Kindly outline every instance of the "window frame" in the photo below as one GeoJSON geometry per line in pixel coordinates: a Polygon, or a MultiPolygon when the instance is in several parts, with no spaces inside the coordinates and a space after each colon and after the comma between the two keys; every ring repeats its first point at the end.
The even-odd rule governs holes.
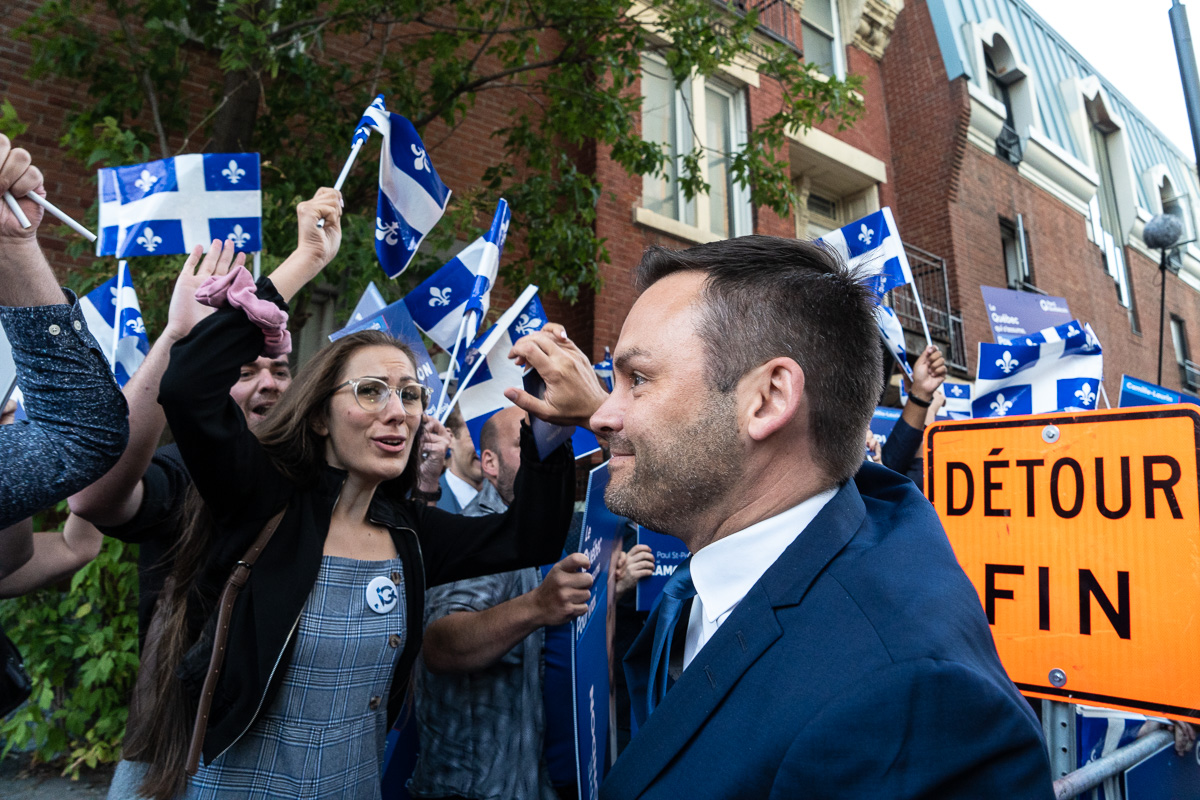
{"type": "MultiPolygon", "coordinates": [[[[833,74],[829,76],[841,80],[845,79],[846,73],[845,47],[842,39],[840,9],[837,0],[827,0],[830,7],[833,31],[825,31],[804,16],[804,10],[811,2],[825,2],[825,0],[805,0],[805,4],[801,9],[801,41],[804,45],[805,28],[811,28],[819,34],[832,40],[833,62],[833,74]]],[[[828,74],[818,65],[813,64],[823,74],[828,74]]]]}

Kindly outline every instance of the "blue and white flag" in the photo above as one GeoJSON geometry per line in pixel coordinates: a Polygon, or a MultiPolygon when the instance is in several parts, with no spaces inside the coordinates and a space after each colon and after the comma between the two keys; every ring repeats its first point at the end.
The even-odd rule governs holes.
{"type": "Polygon", "coordinates": [[[1103,373],[1102,349],[1090,326],[1085,324],[1079,333],[1058,340],[1030,345],[1004,345],[985,343],[979,344],[978,371],[972,404],[972,417],[979,418],[1095,409],[1103,373]]]}
{"type": "Polygon", "coordinates": [[[913,376],[912,369],[908,362],[903,328],[894,311],[891,307],[880,304],[875,309],[877,324],[883,341],[894,358],[911,382],[913,376]]]}
{"type": "Polygon", "coordinates": [[[1084,330],[1084,325],[1077,320],[1071,321],[1057,326],[1044,329],[1029,335],[1000,340],[998,344],[1018,344],[1028,346],[1049,342],[1054,342],[1078,335],[1084,330]]]}
{"type": "Polygon", "coordinates": [[[474,322],[475,330],[463,331],[463,345],[473,342],[490,305],[490,289],[495,283],[511,216],[507,201],[500,199],[490,229],[410,292],[404,299],[416,324],[431,339],[448,352],[453,351],[463,317],[470,310],[477,311],[474,322]]]}
{"type": "Polygon", "coordinates": [[[947,401],[938,411],[938,417],[953,419],[969,419],[972,415],[971,403],[972,389],[970,384],[945,381],[942,386],[942,392],[947,401]]]}
{"type": "Polygon", "coordinates": [[[112,369],[118,385],[123,387],[141,364],[150,349],[144,323],[130,273],[126,263],[121,261],[117,275],[109,279],[80,299],[80,306],[89,330],[95,338],[112,369]]]}
{"type": "Polygon", "coordinates": [[[412,123],[402,116],[386,111],[384,95],[380,94],[364,113],[353,135],[352,142],[364,141],[372,130],[380,131],[384,139],[380,154],[379,187],[375,236],[377,258],[388,277],[394,279],[405,270],[425,237],[442,216],[451,194],[430,161],[423,142],[412,123]]]}
{"type": "Polygon", "coordinates": [[[184,155],[136,165],[98,170],[100,203],[99,218],[100,234],[96,243],[96,255],[121,258],[186,253],[199,244],[207,250],[213,239],[231,240],[242,253],[262,251],[260,170],[258,153],[184,155]]]}
{"type": "Polygon", "coordinates": [[[329,340],[333,341],[360,330],[381,330],[408,345],[412,350],[416,359],[416,379],[431,389],[433,398],[441,397],[443,385],[422,338],[413,321],[404,302],[400,300],[388,305],[358,321],[353,320],[344,328],[329,335],[329,340]]]}
{"type": "Polygon", "coordinates": [[[352,312],[347,326],[358,323],[384,309],[387,304],[373,280],[366,289],[352,312]]]}
{"type": "Polygon", "coordinates": [[[913,282],[913,275],[901,240],[897,231],[890,207],[884,208],[828,234],[817,240],[836,251],[852,269],[859,269],[879,298],[895,287],[913,282]]]}
{"type": "Polygon", "coordinates": [[[611,393],[614,389],[614,367],[610,349],[606,345],[604,353],[604,358],[599,362],[593,365],[594,370],[605,386],[607,391],[611,393]]]}

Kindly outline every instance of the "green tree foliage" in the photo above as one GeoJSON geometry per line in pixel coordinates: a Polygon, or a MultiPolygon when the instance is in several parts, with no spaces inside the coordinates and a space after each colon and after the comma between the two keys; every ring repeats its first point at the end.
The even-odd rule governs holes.
{"type": "MultiPolygon", "coordinates": [[[[733,178],[751,189],[754,202],[786,214],[794,199],[785,152],[785,131],[832,117],[847,122],[858,112],[857,81],[828,80],[807,70],[791,47],[756,34],[755,3],[678,0],[650,2],[638,18],[631,17],[629,0],[97,0],[46,0],[20,30],[34,45],[31,78],[55,77],[86,88],[88,99],[71,109],[62,143],[89,166],[111,166],[190,152],[259,151],[263,158],[266,268],[292,249],[294,241],[293,205],[333,179],[347,151],[353,126],[376,92],[386,93],[389,108],[412,119],[435,158],[468,142],[462,128],[474,115],[498,113],[494,101],[485,112],[480,101],[501,98],[507,115],[485,149],[494,155],[479,186],[456,186],[453,204],[408,275],[383,289],[393,300],[433,267],[454,238],[469,241],[480,232],[498,196],[509,198],[524,256],[505,267],[574,303],[582,289],[599,289],[599,264],[609,257],[594,228],[595,206],[604,188],[587,168],[599,147],[631,174],[660,173],[667,156],[638,135],[640,53],[660,52],[678,82],[695,72],[707,75],[739,59],[757,63],[763,77],[779,84],[784,101],[749,132],[749,146],[731,160],[733,178]]],[[[353,302],[368,280],[379,277],[371,253],[374,194],[373,146],[347,184],[347,238],[334,276],[343,303],[353,302]]],[[[135,263],[139,285],[151,331],[159,329],[177,259],[146,259],[135,263]]],[[[699,152],[684,159],[681,180],[689,195],[706,189],[698,171],[699,152]]],[[[111,263],[80,279],[91,284],[111,263]]]]}
{"type": "Polygon", "coordinates": [[[131,546],[107,537],[100,555],[73,576],[68,587],[52,587],[0,603],[0,624],[20,649],[34,686],[29,701],[0,722],[1,753],[32,751],[35,762],[64,761],[64,774],[78,777],[80,770],[119,759],[127,715],[127,702],[138,667],[136,554],[131,546]]]}

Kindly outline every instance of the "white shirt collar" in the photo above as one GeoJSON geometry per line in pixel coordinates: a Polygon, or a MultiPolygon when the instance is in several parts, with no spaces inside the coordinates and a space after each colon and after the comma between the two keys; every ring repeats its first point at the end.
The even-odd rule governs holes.
{"type": "Polygon", "coordinates": [[[704,616],[709,623],[715,623],[734,608],[768,569],[811,522],[824,506],[839,490],[835,487],[814,496],[785,511],[708,545],[693,555],[691,562],[691,576],[701,602],[704,616]]]}
{"type": "Polygon", "coordinates": [[[458,476],[448,469],[444,474],[448,485],[455,496],[461,508],[465,508],[474,498],[478,492],[473,486],[458,476]]]}

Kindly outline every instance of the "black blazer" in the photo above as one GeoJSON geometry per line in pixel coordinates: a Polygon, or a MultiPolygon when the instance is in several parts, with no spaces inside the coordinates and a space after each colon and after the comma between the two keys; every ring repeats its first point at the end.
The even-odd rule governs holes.
{"type": "MultiPolygon", "coordinates": [[[[287,504],[287,513],[257,562],[233,609],[227,654],[214,697],[203,753],[206,764],[212,762],[248,730],[261,710],[269,704],[290,660],[298,618],[317,576],[334,504],[346,477],[345,471],[326,466],[313,486],[298,486],[280,474],[247,426],[241,411],[228,393],[243,366],[263,351],[263,333],[238,310],[226,307],[206,318],[172,348],[170,365],[161,382],[159,398],[194,483],[214,516],[219,534],[190,603],[200,603],[209,622],[203,630],[189,631],[198,640],[179,671],[195,703],[209,661],[216,599],[232,568],[271,517],[287,504]]],[[[407,688],[410,669],[421,644],[424,592],[428,586],[557,561],[570,523],[574,494],[573,457],[568,443],[540,462],[529,429],[522,427],[522,465],[516,481],[514,503],[505,514],[470,518],[449,514],[424,504],[389,498],[381,486],[368,511],[372,523],[387,526],[404,566],[408,631],[393,679],[388,705],[389,724],[396,720],[407,688]]],[[[258,284],[258,296],[287,307],[268,279],[258,284]]]]}
{"type": "MultiPolygon", "coordinates": [[[[977,593],[957,563],[934,510],[909,480],[879,465],[867,464],[828,503],[760,579],[696,656],[617,761],[600,792],[606,800],[638,798],[783,800],[787,798],[933,798],[1053,800],[1049,762],[1038,721],[1001,666],[977,593]]],[[[636,713],[643,716],[654,612],[624,661],[636,713]]]]}

